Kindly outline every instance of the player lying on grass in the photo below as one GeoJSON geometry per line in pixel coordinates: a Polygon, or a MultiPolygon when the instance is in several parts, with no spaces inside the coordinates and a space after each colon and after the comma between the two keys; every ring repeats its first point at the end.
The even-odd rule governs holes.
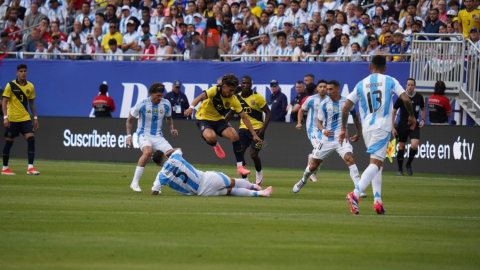
{"type": "Polygon", "coordinates": [[[212,196],[222,196],[226,195],[241,196],[256,196],[269,197],[272,193],[272,187],[262,190],[260,186],[241,179],[230,178],[222,173],[211,171],[204,172],[196,169],[185,160],[183,158],[181,149],[177,148],[169,150],[165,155],[162,151],[157,151],[152,155],[152,159],[157,165],[162,167],[153,184],[151,195],[158,195],[161,191],[161,187],[166,185],[178,192],[185,195],[212,196]]]}

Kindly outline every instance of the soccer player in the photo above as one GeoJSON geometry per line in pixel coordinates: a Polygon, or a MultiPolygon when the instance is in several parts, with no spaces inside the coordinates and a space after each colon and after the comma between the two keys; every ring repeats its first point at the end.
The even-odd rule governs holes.
{"type": "Polygon", "coordinates": [[[162,98],[165,92],[165,88],[162,83],[156,82],[151,85],[149,91],[150,97],[140,101],[132,109],[126,123],[127,138],[126,143],[129,148],[132,144],[132,137],[131,130],[133,120],[138,117],[137,133],[138,137],[138,143],[143,153],[138,162],[130,188],[137,193],[142,191],[138,184],[144,170],[148,158],[151,157],[153,150],[158,150],[165,152],[172,149],[172,147],[165,139],[162,132],[163,120],[166,119],[169,123],[171,134],[178,137],[178,131],[174,128],[172,116],[172,110],[171,103],[167,100],[162,98]]]}
{"type": "MultiPolygon", "coordinates": [[[[318,95],[312,95],[306,98],[305,102],[304,102],[299,110],[297,121],[298,120],[296,128],[297,130],[301,130],[303,118],[304,111],[308,111],[306,123],[307,136],[311,143],[314,149],[316,147],[322,138],[322,133],[318,129],[318,110],[320,103],[328,97],[326,94],[327,92],[327,80],[322,79],[317,82],[317,91],[318,95]]],[[[310,176],[310,181],[317,182],[316,173],[317,175],[318,169],[310,176]]],[[[310,167],[311,161],[311,153],[308,156],[308,164],[310,167]]],[[[305,79],[309,78],[307,74],[305,79]]]]}
{"type": "Polygon", "coordinates": [[[420,128],[424,126],[424,120],[426,116],[426,109],[423,96],[419,93],[415,92],[416,81],[412,78],[408,78],[406,86],[406,93],[411,101],[414,110],[416,125],[415,129],[411,130],[408,124],[408,113],[405,107],[402,99],[397,99],[394,105],[392,113],[392,133],[394,137],[398,137],[398,145],[397,160],[399,169],[396,173],[400,176],[403,176],[403,165],[405,146],[408,137],[410,137],[411,144],[408,161],[406,165],[408,175],[413,175],[413,172],[411,164],[418,150],[420,135],[420,128]],[[401,109],[400,113],[400,117],[396,130],[394,125],[396,113],[398,109],[401,109]],[[422,114],[422,120],[418,123],[418,118],[420,109],[422,114]]]}
{"type": "Polygon", "coordinates": [[[480,27],[480,10],[476,8],[476,7],[473,0],[464,0],[464,4],[466,8],[458,12],[458,21],[465,37],[465,39],[469,39],[469,35],[470,29],[475,28],[479,29],[480,27]]]}
{"type": "Polygon", "coordinates": [[[409,115],[408,120],[408,124],[413,131],[416,123],[412,103],[403,88],[397,80],[389,76],[383,74],[386,70],[386,57],[379,55],[372,58],[369,68],[372,74],[359,82],[347,98],[348,100],[343,108],[342,115],[342,130],[339,137],[339,141],[341,145],[348,136],[347,125],[347,119],[349,111],[356,102],[360,102],[360,111],[363,124],[362,129],[364,139],[367,149],[367,153],[370,154],[370,163],[363,173],[359,182],[352,193],[347,194],[347,199],[351,210],[355,215],[359,214],[358,208],[359,196],[371,182],[374,195],[374,209],[377,214],[384,214],[385,211],[381,197],[381,190],[383,163],[386,153],[392,129],[392,97],[394,93],[403,100],[406,109],[409,115]]]}
{"type": "Polygon", "coordinates": [[[253,197],[255,196],[268,197],[272,194],[272,186],[262,191],[260,185],[249,183],[247,180],[230,178],[222,173],[211,171],[204,172],[196,169],[183,158],[181,149],[171,149],[164,154],[162,151],[156,151],[152,157],[152,159],[157,165],[162,167],[153,183],[151,195],[158,195],[161,191],[161,187],[166,185],[178,192],[185,195],[212,196],[222,196],[227,195],[253,197]]]}
{"type": "Polygon", "coordinates": [[[252,135],[253,139],[256,143],[262,144],[262,140],[257,135],[250,121],[243,110],[241,105],[235,93],[239,84],[238,78],[232,74],[227,74],[222,77],[222,85],[213,86],[195,98],[190,107],[185,112],[185,117],[192,115],[194,107],[200,102],[202,102],[195,116],[197,120],[197,125],[201,132],[202,136],[207,143],[213,147],[218,157],[225,158],[225,153],[217,141],[216,136],[221,136],[227,138],[232,142],[237,164],[237,173],[240,175],[246,175],[251,172],[243,166],[242,147],[238,135],[234,128],[225,120],[224,116],[229,108],[237,112],[252,135]]]}
{"type": "Polygon", "coordinates": [[[17,79],[12,81],[7,84],[3,93],[2,110],[3,110],[5,131],[6,142],[3,151],[3,167],[1,173],[3,175],[16,175],[8,168],[9,154],[15,137],[18,137],[20,133],[25,136],[28,144],[28,160],[27,175],[39,175],[39,173],[33,166],[35,151],[35,130],[38,130],[39,126],[34,100],[35,98],[35,90],[33,84],[26,80],[27,74],[27,67],[24,63],[17,66],[17,79]],[[28,105],[33,115],[33,125],[28,109],[28,105]]]}
{"type": "MultiPolygon", "coordinates": [[[[271,118],[271,112],[263,96],[257,93],[252,90],[252,80],[250,76],[243,76],[241,80],[241,93],[237,93],[237,97],[244,111],[251,123],[256,133],[261,140],[263,140],[265,132],[271,118]],[[265,119],[264,121],[263,114],[265,112],[265,119]]],[[[242,148],[242,158],[244,167],[246,164],[244,155],[248,147],[250,146],[250,155],[254,163],[256,171],[256,185],[262,185],[263,181],[263,176],[261,160],[258,154],[261,149],[262,145],[253,140],[253,137],[246,126],[243,120],[240,121],[239,137],[242,148]]],[[[230,110],[230,112],[226,115],[225,120],[228,122],[234,115],[234,111],[230,110]]],[[[246,179],[248,175],[242,175],[242,178],[246,179]]]]}
{"type": "MultiPolygon", "coordinates": [[[[340,85],[338,81],[334,80],[328,82],[326,87],[329,97],[324,99],[319,105],[318,112],[318,131],[324,135],[314,148],[312,156],[312,160],[306,169],[301,180],[294,185],[293,192],[298,193],[303,186],[307,183],[307,179],[314,173],[319,170],[324,160],[335,150],[345,162],[349,168],[351,177],[356,187],[360,179],[357,167],[354,160],[353,152],[353,148],[346,138],[341,146],[338,140],[341,130],[341,125],[338,124],[342,121],[342,109],[348,100],[340,95],[340,85]]],[[[349,139],[353,142],[358,141],[360,132],[360,123],[358,116],[354,107],[352,107],[349,112],[353,117],[356,129],[356,135],[349,139]]],[[[364,193],[360,196],[367,197],[364,193]]]]}

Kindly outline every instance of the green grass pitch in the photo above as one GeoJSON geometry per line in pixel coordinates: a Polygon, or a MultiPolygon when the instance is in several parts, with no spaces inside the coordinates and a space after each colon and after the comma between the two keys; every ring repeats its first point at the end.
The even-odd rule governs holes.
{"type": "MultiPolygon", "coordinates": [[[[368,198],[362,199],[359,206],[360,216],[352,215],[344,196],[354,188],[347,171],[321,171],[318,175],[319,183],[309,183],[297,194],[292,193],[292,187],[301,177],[303,170],[264,168],[265,186],[273,185],[274,194],[269,198],[221,197],[184,197],[165,186],[160,196],[150,196],[149,192],[158,169],[149,162],[140,182],[143,193],[135,193],[128,189],[136,164],[38,160],[35,164],[41,176],[26,176],[26,160],[13,159],[10,167],[17,176],[0,176],[0,269],[432,269],[480,269],[480,177],[416,174],[411,177],[398,177],[391,173],[384,173],[382,193],[387,216],[374,215],[371,185],[367,189],[368,198]]],[[[198,169],[221,171],[236,178],[234,167],[199,166],[198,169]]]]}

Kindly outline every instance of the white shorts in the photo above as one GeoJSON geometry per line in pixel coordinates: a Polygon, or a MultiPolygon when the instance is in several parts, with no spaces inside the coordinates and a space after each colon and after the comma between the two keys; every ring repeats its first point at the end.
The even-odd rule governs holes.
{"type": "Polygon", "coordinates": [[[138,137],[138,141],[140,150],[141,150],[146,146],[150,146],[154,152],[158,150],[163,151],[161,152],[165,153],[169,150],[173,149],[171,145],[163,137],[143,134],[138,137]]]}
{"type": "Polygon", "coordinates": [[[317,147],[320,142],[322,141],[318,136],[316,133],[317,132],[313,132],[310,137],[310,141],[313,147],[313,148],[317,147]]]}
{"type": "Polygon", "coordinates": [[[353,153],[353,148],[351,144],[346,140],[344,141],[342,145],[341,146],[336,137],[334,141],[320,141],[320,143],[314,148],[312,156],[313,159],[319,159],[323,160],[329,156],[333,151],[337,151],[337,152],[343,160],[346,153],[351,152],[349,153],[353,153]]]}
{"type": "Polygon", "coordinates": [[[365,144],[367,148],[367,153],[370,154],[370,157],[382,161],[385,159],[387,151],[391,133],[383,130],[371,130],[363,134],[365,144]]]}
{"type": "Polygon", "coordinates": [[[199,186],[197,196],[223,196],[227,194],[227,186],[229,186],[231,182],[229,177],[222,173],[213,171],[206,171],[203,176],[203,180],[199,186]]]}

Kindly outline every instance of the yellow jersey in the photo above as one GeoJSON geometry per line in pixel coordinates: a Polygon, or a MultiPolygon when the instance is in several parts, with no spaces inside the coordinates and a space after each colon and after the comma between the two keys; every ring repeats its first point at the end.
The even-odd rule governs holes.
{"type": "Polygon", "coordinates": [[[224,116],[229,109],[236,111],[238,113],[242,113],[242,107],[236,95],[226,98],[221,95],[222,90],[222,86],[214,86],[204,92],[208,98],[203,101],[195,115],[196,119],[200,120],[217,121],[223,119],[225,119],[224,116]]]}
{"type": "Polygon", "coordinates": [[[480,28],[480,23],[475,21],[474,22],[474,18],[480,19],[480,10],[476,9],[472,10],[474,11],[469,12],[466,10],[462,10],[458,12],[458,22],[462,25],[464,37],[468,39],[469,37],[469,33],[470,29],[474,27],[478,29],[480,28]]]}
{"type": "Polygon", "coordinates": [[[14,122],[22,122],[27,121],[32,119],[28,111],[28,101],[35,99],[35,92],[33,84],[27,81],[26,82],[25,86],[20,85],[17,79],[8,83],[3,93],[3,97],[9,98],[8,105],[7,114],[9,117],[9,121],[14,122]]]}
{"type": "MultiPolygon", "coordinates": [[[[259,94],[252,90],[252,94],[246,98],[242,97],[242,93],[237,94],[237,96],[243,109],[245,113],[249,119],[252,125],[254,130],[258,130],[264,126],[263,109],[265,105],[266,107],[266,102],[264,98],[259,94]]],[[[240,129],[248,129],[244,123],[242,118],[241,120],[240,129]]]]}
{"type": "Polygon", "coordinates": [[[104,48],[106,53],[110,48],[108,44],[109,40],[114,39],[117,41],[117,46],[121,47],[121,46],[123,39],[123,35],[118,32],[117,32],[113,35],[109,32],[106,34],[105,34],[102,40],[102,44],[101,44],[104,48]]]}

